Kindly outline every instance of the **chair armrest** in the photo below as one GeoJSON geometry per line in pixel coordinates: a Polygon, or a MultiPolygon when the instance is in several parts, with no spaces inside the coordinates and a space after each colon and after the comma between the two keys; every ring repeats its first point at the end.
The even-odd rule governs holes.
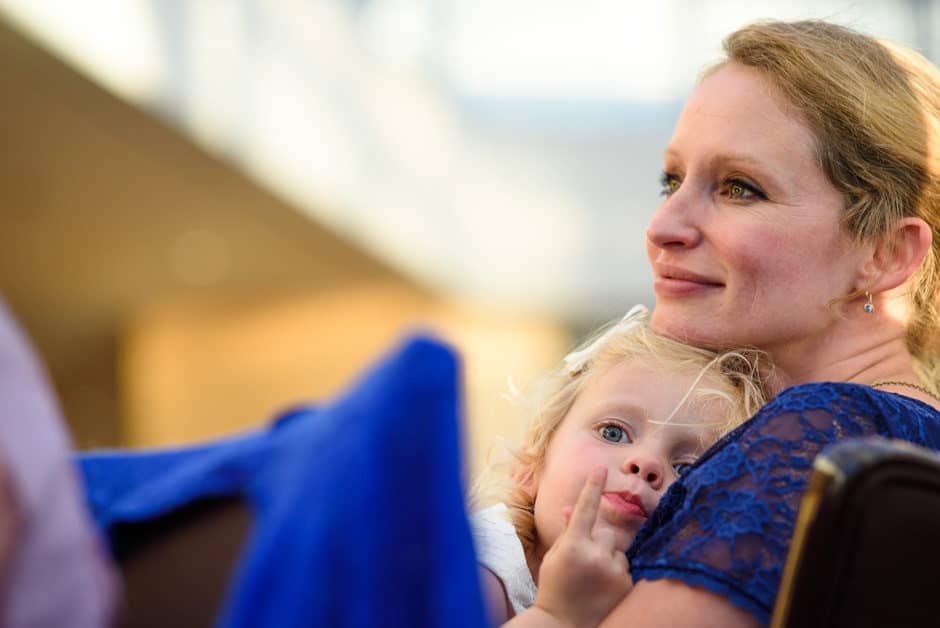
{"type": "Polygon", "coordinates": [[[940,560],[940,455],[909,443],[875,438],[841,441],[817,456],[808,489],[802,501],[771,625],[780,628],[891,626],[895,627],[935,625],[940,614],[940,597],[936,585],[936,570],[940,560]]]}

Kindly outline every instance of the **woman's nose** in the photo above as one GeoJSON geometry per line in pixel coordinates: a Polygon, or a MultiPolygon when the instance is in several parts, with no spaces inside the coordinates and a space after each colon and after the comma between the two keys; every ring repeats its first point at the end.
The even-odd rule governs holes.
{"type": "Polygon", "coordinates": [[[662,462],[658,457],[647,454],[643,452],[637,452],[625,459],[621,469],[626,473],[639,476],[643,480],[649,483],[654,490],[658,490],[663,487],[664,477],[664,466],[662,462]]]}
{"type": "Polygon", "coordinates": [[[648,244],[654,247],[664,249],[690,248],[695,246],[701,238],[701,231],[695,221],[695,212],[689,204],[691,200],[691,194],[680,188],[664,201],[654,213],[648,225],[646,233],[648,244]]]}

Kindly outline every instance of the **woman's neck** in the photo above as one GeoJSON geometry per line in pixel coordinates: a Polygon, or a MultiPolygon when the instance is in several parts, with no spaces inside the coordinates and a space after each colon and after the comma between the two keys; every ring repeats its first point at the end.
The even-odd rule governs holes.
{"type": "Polygon", "coordinates": [[[916,382],[913,360],[908,350],[902,327],[895,321],[880,320],[864,325],[847,321],[832,326],[824,333],[797,343],[790,342],[777,347],[765,348],[774,366],[768,377],[768,385],[774,393],[793,385],[814,382],[843,382],[869,384],[882,380],[895,380],[916,382]]]}

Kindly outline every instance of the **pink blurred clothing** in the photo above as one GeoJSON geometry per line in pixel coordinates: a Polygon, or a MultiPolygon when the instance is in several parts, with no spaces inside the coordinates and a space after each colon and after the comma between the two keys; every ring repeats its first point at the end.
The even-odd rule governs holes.
{"type": "Polygon", "coordinates": [[[42,368],[29,343],[0,298],[0,455],[7,466],[23,522],[0,605],[0,625],[9,628],[102,628],[110,623],[117,591],[116,573],[86,510],[80,483],[71,459],[71,443],[51,389],[48,385],[42,368]]]}

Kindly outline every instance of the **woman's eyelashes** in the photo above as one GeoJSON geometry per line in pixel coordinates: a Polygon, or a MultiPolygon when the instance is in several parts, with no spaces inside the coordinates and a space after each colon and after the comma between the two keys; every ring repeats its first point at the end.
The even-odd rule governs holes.
{"type": "MultiPolygon", "coordinates": [[[[747,178],[738,176],[724,178],[717,186],[718,194],[736,202],[750,202],[760,200],[767,200],[767,195],[759,185],[747,178]]],[[[660,194],[665,197],[669,197],[679,190],[682,184],[682,178],[676,173],[665,171],[660,176],[660,194]]]]}
{"type": "Polygon", "coordinates": [[[722,193],[730,199],[738,201],[743,201],[766,200],[767,196],[759,185],[744,178],[734,177],[725,180],[722,186],[722,193]]]}
{"type": "Polygon", "coordinates": [[[665,197],[670,196],[678,190],[681,184],[680,178],[674,173],[664,171],[661,175],[660,180],[660,194],[665,197]]]}

